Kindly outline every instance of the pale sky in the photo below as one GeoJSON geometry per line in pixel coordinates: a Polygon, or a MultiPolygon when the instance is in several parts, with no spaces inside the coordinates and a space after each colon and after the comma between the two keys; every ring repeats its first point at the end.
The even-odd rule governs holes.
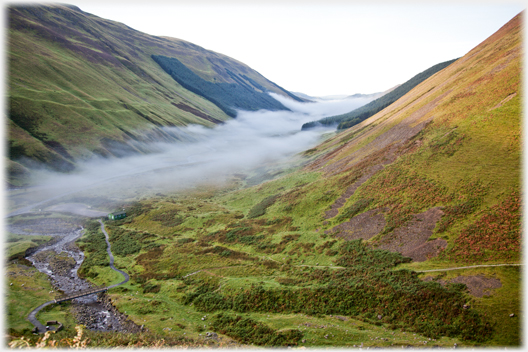
{"type": "Polygon", "coordinates": [[[343,1],[255,1],[247,3],[239,1],[164,1],[72,0],[67,2],[97,16],[121,22],[137,30],[154,35],[175,37],[226,55],[243,62],[283,88],[315,96],[379,92],[400,84],[435,64],[462,56],[496,31],[526,7],[524,1],[504,2],[383,2],[343,1]]]}

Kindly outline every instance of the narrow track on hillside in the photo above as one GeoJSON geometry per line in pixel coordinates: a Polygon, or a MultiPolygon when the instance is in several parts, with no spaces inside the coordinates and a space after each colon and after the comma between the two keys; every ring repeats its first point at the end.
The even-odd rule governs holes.
{"type": "MultiPolygon", "coordinates": [[[[487,267],[513,266],[521,266],[525,264],[491,264],[485,265],[478,265],[459,267],[454,267],[438,269],[423,270],[419,270],[409,269],[418,273],[435,272],[445,271],[460,270],[476,268],[487,267]]],[[[346,269],[346,267],[334,265],[317,265],[302,264],[298,265],[290,265],[296,267],[306,267],[319,268],[342,269],[346,269]]],[[[251,265],[243,265],[241,266],[229,266],[209,268],[199,270],[185,275],[181,277],[182,279],[208,270],[231,268],[249,266],[251,265]]],[[[270,257],[266,257],[278,263],[285,264],[287,263],[278,261],[270,257]]]]}
{"type": "Polygon", "coordinates": [[[114,263],[114,259],[113,255],[111,251],[111,246],[109,241],[109,237],[106,231],[103,223],[102,220],[98,220],[101,225],[101,229],[105,236],[105,240],[107,244],[107,252],[109,256],[109,262],[111,269],[122,274],[125,278],[125,280],[119,283],[109,286],[108,285],[108,289],[116,287],[126,283],[129,281],[129,275],[125,272],[119,269],[115,268],[114,263]]]}
{"type": "MultiPolygon", "coordinates": [[[[36,317],[40,310],[49,305],[57,303],[64,301],[73,299],[92,294],[96,294],[93,292],[75,292],[64,296],[59,300],[55,299],[44,303],[30,312],[27,318],[35,327],[39,333],[44,333],[48,330],[46,328],[36,317]]],[[[114,259],[113,255],[111,251],[111,246],[109,241],[109,237],[105,229],[104,224],[101,219],[99,222],[101,225],[101,229],[105,236],[105,240],[107,244],[107,252],[109,256],[109,264],[112,270],[116,271],[123,275],[125,279],[122,282],[112,285],[98,289],[97,292],[103,292],[126,283],[129,281],[129,275],[125,272],[114,267],[114,259]]]]}
{"type": "Polygon", "coordinates": [[[429,272],[448,271],[455,270],[468,269],[484,267],[489,267],[510,266],[521,266],[525,264],[490,264],[488,265],[477,265],[461,267],[445,268],[441,269],[421,270],[414,270],[415,272],[422,273],[429,272]]]}

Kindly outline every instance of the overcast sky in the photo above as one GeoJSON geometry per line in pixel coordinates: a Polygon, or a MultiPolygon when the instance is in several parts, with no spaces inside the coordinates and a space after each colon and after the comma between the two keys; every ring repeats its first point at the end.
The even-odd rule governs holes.
{"type": "Polygon", "coordinates": [[[524,1],[502,2],[407,2],[325,1],[253,1],[248,4],[240,1],[172,1],[70,0],[65,2],[77,5],[83,10],[101,17],[121,22],[137,30],[154,35],[179,38],[234,58],[246,64],[285,89],[315,96],[380,92],[399,84],[435,64],[462,56],[496,31],[525,7],[524,1]]]}

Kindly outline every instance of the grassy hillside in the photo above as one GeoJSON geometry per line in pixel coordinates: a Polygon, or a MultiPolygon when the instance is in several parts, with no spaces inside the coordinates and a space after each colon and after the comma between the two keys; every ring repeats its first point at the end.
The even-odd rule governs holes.
{"type": "Polygon", "coordinates": [[[234,78],[243,76],[258,93],[267,90],[286,96],[290,94],[245,65],[228,57],[175,38],[149,36],[123,24],[97,17],[72,6],[60,5],[33,6],[8,6],[7,56],[8,76],[7,86],[8,134],[9,169],[12,181],[22,183],[30,162],[18,163],[25,157],[51,166],[60,171],[73,170],[76,161],[94,155],[119,156],[118,150],[134,153],[139,150],[127,141],[171,140],[175,138],[162,130],[162,126],[183,126],[194,124],[212,126],[229,118],[218,106],[181,86],[152,59],[151,55],[161,55],[177,59],[205,81],[219,83],[239,85],[234,78]]]}

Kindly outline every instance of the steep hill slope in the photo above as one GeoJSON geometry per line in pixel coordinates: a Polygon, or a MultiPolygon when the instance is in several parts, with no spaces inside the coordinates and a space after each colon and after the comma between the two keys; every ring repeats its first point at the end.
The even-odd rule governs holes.
{"type": "MultiPolygon", "coordinates": [[[[416,346],[520,346],[523,318],[520,290],[521,217],[520,210],[522,13],[466,55],[423,82],[381,112],[302,154],[302,166],[294,172],[267,170],[276,178],[252,187],[251,175],[234,175],[230,186],[202,186],[190,191],[125,204],[129,218],[108,224],[111,242],[123,250],[116,255],[116,264],[128,271],[132,279],[122,291],[111,293],[112,302],[136,321],[161,334],[180,334],[199,339],[205,328],[247,344],[272,345],[264,336],[281,332],[281,344],[311,346],[383,347],[416,346]],[[173,333],[168,332],[167,315],[182,323],[173,333]],[[131,298],[122,294],[128,291],[138,293],[131,298]]],[[[97,247],[97,224],[92,225],[83,241],[87,257],[81,271],[99,285],[108,279],[97,259],[105,251],[97,247]]]]}
{"type": "MultiPolygon", "coordinates": [[[[519,15],[492,36],[459,60],[418,86],[386,109],[365,121],[327,141],[312,152],[324,152],[307,168],[329,175],[351,175],[350,183],[357,189],[346,204],[369,200],[365,209],[383,209],[388,219],[384,234],[389,233],[418,214],[440,206],[444,207],[441,225],[437,229],[438,242],[450,243],[444,254],[459,262],[470,261],[519,260],[519,245],[509,232],[495,232],[493,241],[515,241],[509,246],[494,246],[491,237],[484,244],[480,241],[462,250],[469,238],[461,239],[458,235],[477,236],[468,224],[479,225],[484,214],[503,204],[515,205],[518,200],[520,189],[520,117],[521,87],[520,83],[521,45],[521,16],[519,15]]],[[[390,246],[386,236],[377,236],[379,246],[390,246]]]]}
{"type": "MultiPolygon", "coordinates": [[[[298,99],[242,63],[223,55],[207,50],[188,42],[173,38],[151,36],[132,29],[123,24],[97,17],[72,6],[62,5],[10,6],[8,10],[8,73],[7,98],[10,160],[17,160],[23,157],[48,164],[59,170],[72,170],[76,160],[95,154],[107,156],[142,151],[140,146],[128,141],[171,140],[186,137],[179,135],[170,135],[163,131],[162,126],[182,126],[193,124],[213,125],[229,118],[218,106],[181,86],[153,60],[152,55],[160,55],[178,60],[204,81],[233,86],[242,86],[249,96],[253,93],[261,96],[268,91],[298,99]]],[[[247,109],[270,108],[260,100],[254,100],[243,106],[247,109]]],[[[13,175],[23,174],[25,167],[12,161],[9,165],[13,175]]],[[[274,108],[285,109],[282,105],[268,97],[274,104],[274,108]]]]}
{"type": "MultiPolygon", "coordinates": [[[[328,223],[321,228],[327,233],[350,240],[359,239],[367,240],[376,248],[399,252],[415,261],[411,267],[420,268],[508,263],[519,263],[521,259],[521,145],[520,140],[521,116],[522,13],[489,38],[456,62],[416,87],[406,95],[376,115],[338,135],[310,152],[319,155],[306,169],[321,172],[329,180],[338,177],[348,188],[324,215],[328,223]]],[[[519,310],[518,271],[497,270],[454,274],[449,277],[456,282],[466,282],[480,276],[500,278],[503,282],[517,282],[497,295],[509,295],[512,304],[506,309],[500,306],[500,298],[477,301],[476,306],[492,316],[501,327],[503,335],[497,334],[495,338],[499,344],[508,340],[519,341],[519,323],[511,320],[507,311],[519,310]]]]}

